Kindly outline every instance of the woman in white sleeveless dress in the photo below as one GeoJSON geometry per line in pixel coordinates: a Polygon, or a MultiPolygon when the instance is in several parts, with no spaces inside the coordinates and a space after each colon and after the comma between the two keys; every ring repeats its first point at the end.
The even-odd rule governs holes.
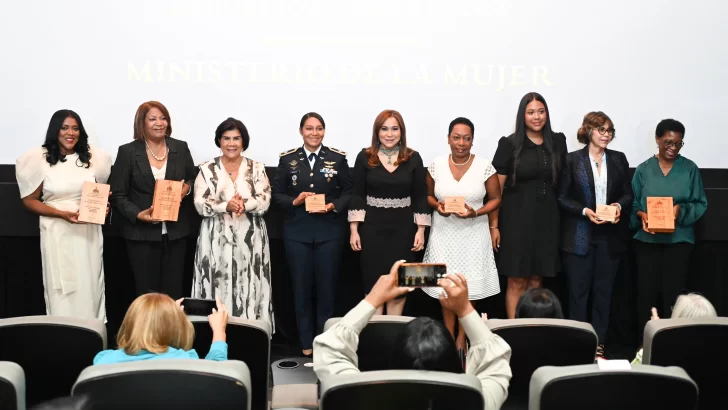
{"type": "MultiPolygon", "coordinates": [[[[488,214],[499,207],[501,199],[500,189],[494,167],[487,159],[470,153],[475,126],[467,118],[457,118],[450,123],[448,135],[448,141],[452,154],[435,159],[429,167],[426,180],[428,188],[428,204],[438,212],[433,213],[433,217],[429,240],[424,259],[425,263],[446,263],[448,273],[463,273],[468,280],[469,296],[470,301],[487,298],[500,292],[499,280],[492,249],[488,214]],[[458,214],[447,214],[444,209],[444,199],[453,196],[465,197],[466,212],[458,214]],[[487,194],[488,201],[484,203],[487,194]]],[[[446,326],[454,338],[457,319],[450,311],[443,309],[443,317],[446,326]]],[[[439,287],[422,288],[430,296],[436,298],[444,297],[439,287]]],[[[456,346],[460,349],[465,349],[465,331],[459,330],[456,340],[456,346]]]]}
{"type": "Polygon", "coordinates": [[[78,217],[83,182],[106,183],[110,173],[111,165],[110,157],[100,150],[89,148],[88,137],[78,114],[70,110],[59,110],[52,116],[43,146],[29,151],[16,161],[16,177],[24,207],[40,216],[40,238],[45,302],[47,315],[106,320],[104,275],[102,258],[103,248],[102,229],[100,225],[80,223],[78,217]]]}

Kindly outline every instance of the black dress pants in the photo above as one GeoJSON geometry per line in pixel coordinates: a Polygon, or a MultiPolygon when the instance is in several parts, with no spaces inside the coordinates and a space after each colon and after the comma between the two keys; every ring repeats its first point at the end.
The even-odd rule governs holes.
{"type": "Polygon", "coordinates": [[[284,243],[293,285],[295,312],[300,344],[302,349],[311,349],[314,337],[322,332],[326,321],[334,315],[336,286],[343,249],[343,244],[341,240],[332,240],[316,243],[305,243],[286,239],[284,243]],[[314,291],[316,298],[315,316],[314,313],[314,291]]]}
{"type": "Polygon", "coordinates": [[[162,241],[138,241],[126,240],[127,252],[135,280],[137,296],[147,293],[154,292],[165,293],[175,300],[185,296],[183,289],[183,274],[187,239],[168,240],[167,235],[163,235],[162,241]]]}
{"type": "Polygon", "coordinates": [[[579,255],[567,252],[564,253],[563,263],[566,270],[569,299],[569,319],[578,321],[587,322],[589,297],[591,296],[591,323],[597,333],[600,345],[604,343],[609,323],[612,291],[617,270],[619,268],[620,254],[613,254],[609,252],[607,237],[594,233],[589,250],[586,255],[579,255]]]}
{"type": "Polygon", "coordinates": [[[652,307],[656,307],[661,318],[669,318],[672,313],[672,309],[677,297],[684,289],[688,272],[690,255],[694,245],[689,243],[657,244],[633,240],[637,269],[637,303],[638,331],[640,344],[642,343],[644,328],[651,315],[650,311],[652,307]]]}

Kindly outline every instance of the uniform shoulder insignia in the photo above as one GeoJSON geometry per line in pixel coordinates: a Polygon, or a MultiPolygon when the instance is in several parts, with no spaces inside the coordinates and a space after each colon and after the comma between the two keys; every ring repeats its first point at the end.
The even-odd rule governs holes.
{"type": "Polygon", "coordinates": [[[330,151],[337,153],[344,156],[347,156],[347,153],[338,149],[332,147],[328,147],[330,151]]]}
{"type": "Polygon", "coordinates": [[[282,157],[288,155],[295,152],[298,148],[298,147],[291,149],[287,151],[283,152],[278,156],[282,157]]]}

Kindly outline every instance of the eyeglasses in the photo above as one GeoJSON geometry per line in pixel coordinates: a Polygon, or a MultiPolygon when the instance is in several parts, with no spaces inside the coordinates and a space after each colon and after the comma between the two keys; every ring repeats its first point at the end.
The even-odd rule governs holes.
{"type": "Polygon", "coordinates": [[[671,148],[669,147],[675,147],[679,149],[683,147],[686,144],[682,141],[678,142],[670,141],[665,141],[664,143],[665,147],[671,148]]]}
{"type": "Polygon", "coordinates": [[[600,127],[596,129],[598,131],[600,135],[605,135],[608,133],[613,136],[614,136],[615,132],[615,129],[613,128],[600,127]]]}

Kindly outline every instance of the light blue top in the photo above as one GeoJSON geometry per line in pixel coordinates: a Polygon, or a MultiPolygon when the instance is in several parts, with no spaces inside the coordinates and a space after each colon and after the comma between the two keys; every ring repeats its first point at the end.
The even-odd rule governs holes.
{"type": "MultiPolygon", "coordinates": [[[[197,352],[193,349],[187,351],[170,347],[166,352],[157,354],[142,350],[134,355],[128,355],[123,349],[111,350],[105,350],[98,353],[93,360],[93,365],[131,362],[145,360],[168,359],[199,359],[197,352]]],[[[225,361],[228,357],[228,346],[226,342],[222,341],[217,341],[211,344],[210,350],[205,359],[216,361],[225,361]]]]}

